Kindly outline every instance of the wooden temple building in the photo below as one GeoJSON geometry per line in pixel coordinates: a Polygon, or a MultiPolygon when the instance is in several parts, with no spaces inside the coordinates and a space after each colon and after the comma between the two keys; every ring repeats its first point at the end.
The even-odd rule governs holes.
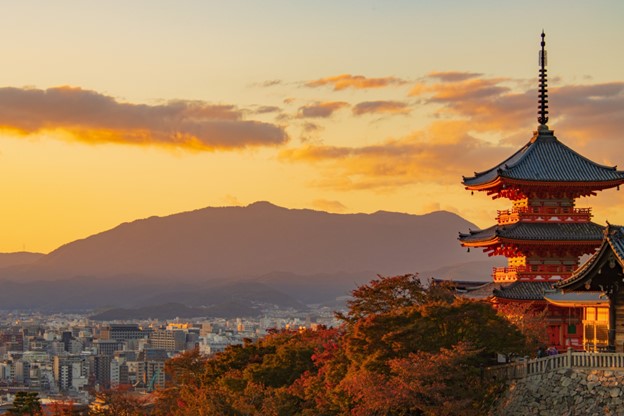
{"type": "Polygon", "coordinates": [[[624,227],[608,224],[604,231],[604,236],[602,243],[597,252],[567,279],[558,282],[553,285],[554,291],[546,292],[543,297],[550,304],[558,307],[582,310],[583,348],[589,351],[596,351],[600,350],[624,352],[624,227]]]}
{"type": "Polygon", "coordinates": [[[577,198],[596,195],[597,191],[617,187],[624,182],[624,172],[612,167],[598,164],[584,157],[562,143],[548,127],[548,106],[545,37],[543,32],[539,60],[538,127],[529,142],[508,158],[485,171],[463,178],[463,184],[467,190],[485,192],[493,198],[505,198],[511,201],[511,209],[498,212],[495,225],[483,230],[471,230],[467,233],[460,233],[459,239],[463,247],[482,249],[490,255],[503,255],[509,260],[507,267],[494,269],[490,299],[495,303],[531,302],[535,307],[546,308],[549,343],[560,348],[583,349],[585,313],[581,304],[564,303],[545,298],[545,293],[556,289],[573,290],[578,286],[566,286],[566,282],[579,281],[576,273],[581,256],[594,253],[603,240],[604,227],[591,221],[591,208],[578,208],[576,202],[577,198]]]}

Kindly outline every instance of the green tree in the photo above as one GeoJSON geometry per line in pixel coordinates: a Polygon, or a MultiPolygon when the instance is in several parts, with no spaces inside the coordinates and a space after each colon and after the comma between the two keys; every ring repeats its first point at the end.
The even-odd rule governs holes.
{"type": "Polygon", "coordinates": [[[9,411],[8,415],[18,415],[22,416],[26,415],[30,416],[41,415],[42,413],[42,409],[40,401],[38,397],[38,393],[34,392],[26,392],[22,391],[16,393],[15,398],[13,404],[13,408],[9,411]]]}

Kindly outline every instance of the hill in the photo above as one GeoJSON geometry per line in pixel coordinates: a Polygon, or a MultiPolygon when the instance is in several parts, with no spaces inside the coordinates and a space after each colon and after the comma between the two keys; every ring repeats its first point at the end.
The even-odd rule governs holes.
{"type": "Polygon", "coordinates": [[[3,268],[31,264],[35,262],[45,256],[45,255],[41,253],[23,252],[16,252],[12,253],[0,253],[0,268],[3,268]]]}
{"type": "MultiPolygon", "coordinates": [[[[457,242],[457,232],[476,227],[455,214],[443,211],[422,215],[381,212],[370,214],[333,214],[305,209],[285,209],[263,201],[244,207],[207,208],[163,217],[153,217],[122,224],[112,229],[65,245],[34,262],[0,269],[0,280],[4,281],[0,300],[4,306],[29,303],[35,307],[44,303],[52,308],[55,304],[76,305],[147,306],[149,298],[160,303],[175,302],[193,304],[199,293],[210,293],[220,283],[245,282],[262,284],[263,289],[281,292],[272,299],[277,304],[318,303],[346,295],[359,284],[371,280],[376,274],[393,275],[450,267],[455,278],[461,274],[462,265],[475,260],[478,255],[466,253],[457,242]]],[[[483,279],[489,275],[491,264],[483,263],[483,279]]]]}

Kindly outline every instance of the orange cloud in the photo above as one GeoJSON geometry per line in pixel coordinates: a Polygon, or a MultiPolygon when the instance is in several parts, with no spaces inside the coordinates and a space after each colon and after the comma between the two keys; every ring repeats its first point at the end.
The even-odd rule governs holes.
{"type": "Polygon", "coordinates": [[[357,89],[367,89],[387,87],[393,85],[400,85],[405,83],[404,80],[394,77],[372,78],[367,78],[361,75],[341,74],[342,75],[333,76],[307,82],[304,86],[311,87],[319,87],[329,85],[333,86],[333,90],[336,91],[342,90],[350,88],[357,89]]]}
{"type": "Polygon", "coordinates": [[[312,164],[321,168],[322,176],[314,185],[339,190],[368,189],[390,189],[419,182],[456,183],[460,181],[462,175],[483,164],[482,160],[497,160],[512,151],[512,149],[494,146],[467,134],[468,127],[464,122],[438,121],[430,129],[438,134],[446,135],[445,140],[433,141],[429,132],[421,132],[396,140],[390,140],[374,145],[356,148],[321,145],[308,145],[295,149],[285,149],[280,152],[280,160],[312,164]]]}
{"type": "Polygon", "coordinates": [[[161,105],[132,104],[120,102],[111,97],[92,91],[69,87],[58,87],[45,90],[35,89],[0,88],[0,128],[26,135],[47,131],[63,132],[73,140],[91,143],[116,143],[142,145],[157,145],[205,151],[224,150],[257,146],[271,146],[283,144],[289,139],[284,129],[272,124],[250,120],[243,120],[243,111],[231,105],[214,105],[197,101],[171,101],[161,105]]]}
{"type": "MultiPolygon", "coordinates": [[[[340,190],[367,189],[389,189],[425,182],[444,184],[460,182],[462,175],[470,175],[475,171],[487,169],[509,156],[521,145],[527,142],[537,126],[537,81],[528,90],[526,81],[483,77],[476,74],[434,73],[430,79],[418,84],[412,94],[422,97],[422,104],[434,108],[436,118],[424,129],[398,139],[381,141],[377,144],[361,147],[345,147],[306,143],[304,147],[280,151],[280,158],[285,161],[311,164],[319,168],[320,176],[314,185],[340,190]],[[499,136],[498,143],[492,142],[494,136],[499,136]]],[[[598,163],[624,165],[617,155],[624,154],[624,143],[621,139],[621,133],[624,129],[624,81],[590,85],[570,85],[550,89],[550,126],[562,141],[598,163]]]]}
{"type": "Polygon", "coordinates": [[[396,101],[367,101],[356,104],[353,108],[352,111],[354,115],[373,114],[409,114],[410,109],[407,103],[396,101]]]}
{"type": "MultiPolygon", "coordinates": [[[[470,122],[470,130],[476,132],[501,133],[509,137],[515,135],[514,143],[519,144],[526,140],[531,128],[536,125],[537,103],[537,81],[528,84],[523,80],[512,80],[500,78],[478,78],[471,76],[465,79],[458,75],[457,80],[440,83],[421,82],[412,88],[411,95],[425,97],[425,103],[439,105],[438,115],[448,118],[466,120],[470,122]]],[[[550,112],[550,126],[557,129],[556,133],[572,139],[573,144],[584,146],[588,141],[599,142],[619,147],[621,132],[624,128],[624,82],[613,82],[601,84],[560,86],[549,90],[550,112]]],[[[594,147],[589,150],[600,156],[594,147]]]]}
{"type": "Polygon", "coordinates": [[[435,84],[416,84],[410,91],[410,96],[419,96],[425,94],[430,95],[432,100],[437,101],[468,100],[480,99],[492,96],[497,96],[510,91],[509,87],[500,85],[504,79],[497,78],[487,79],[478,79],[470,78],[455,82],[447,81],[435,84]]]}
{"type": "Polygon", "coordinates": [[[331,117],[333,113],[345,107],[349,107],[348,103],[340,101],[332,101],[330,102],[325,102],[310,104],[299,108],[298,117],[301,118],[326,118],[331,117]]]}

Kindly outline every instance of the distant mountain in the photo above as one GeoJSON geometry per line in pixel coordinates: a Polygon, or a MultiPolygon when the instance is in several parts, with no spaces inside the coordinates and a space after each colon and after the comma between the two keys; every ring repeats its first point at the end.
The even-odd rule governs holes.
{"type": "Polygon", "coordinates": [[[209,307],[190,307],[176,303],[171,303],[134,309],[115,308],[90,316],[90,319],[103,321],[137,319],[152,319],[169,320],[177,318],[214,317],[219,317],[231,319],[238,317],[257,317],[262,313],[256,308],[234,302],[227,302],[209,307]]]}
{"type": "Polygon", "coordinates": [[[488,259],[489,260],[475,261],[445,266],[444,266],[434,270],[421,272],[419,276],[426,278],[431,278],[431,277],[448,280],[488,281],[492,273],[492,267],[504,267],[507,263],[506,258],[501,256],[488,259]]]}
{"type": "Polygon", "coordinates": [[[16,252],[14,253],[0,253],[0,268],[25,265],[33,263],[45,256],[45,255],[41,253],[23,252],[16,252]]]}
{"type": "MultiPolygon", "coordinates": [[[[40,256],[33,262],[0,268],[0,309],[19,304],[34,307],[62,305],[75,307],[79,305],[131,307],[178,302],[193,306],[209,306],[229,299],[296,307],[306,303],[321,303],[346,295],[358,285],[370,281],[376,274],[393,275],[452,267],[454,277],[462,274],[462,265],[483,258],[479,253],[467,253],[457,242],[458,232],[477,227],[453,213],[441,211],[423,215],[413,215],[380,211],[372,214],[335,214],[304,209],[285,209],[263,201],[244,207],[207,208],[163,217],[154,217],[123,224],[110,230],[65,245],[45,256],[40,256]],[[242,285],[228,287],[237,281],[242,285]]],[[[484,274],[478,280],[488,279],[491,265],[484,261],[484,274]]]]}

